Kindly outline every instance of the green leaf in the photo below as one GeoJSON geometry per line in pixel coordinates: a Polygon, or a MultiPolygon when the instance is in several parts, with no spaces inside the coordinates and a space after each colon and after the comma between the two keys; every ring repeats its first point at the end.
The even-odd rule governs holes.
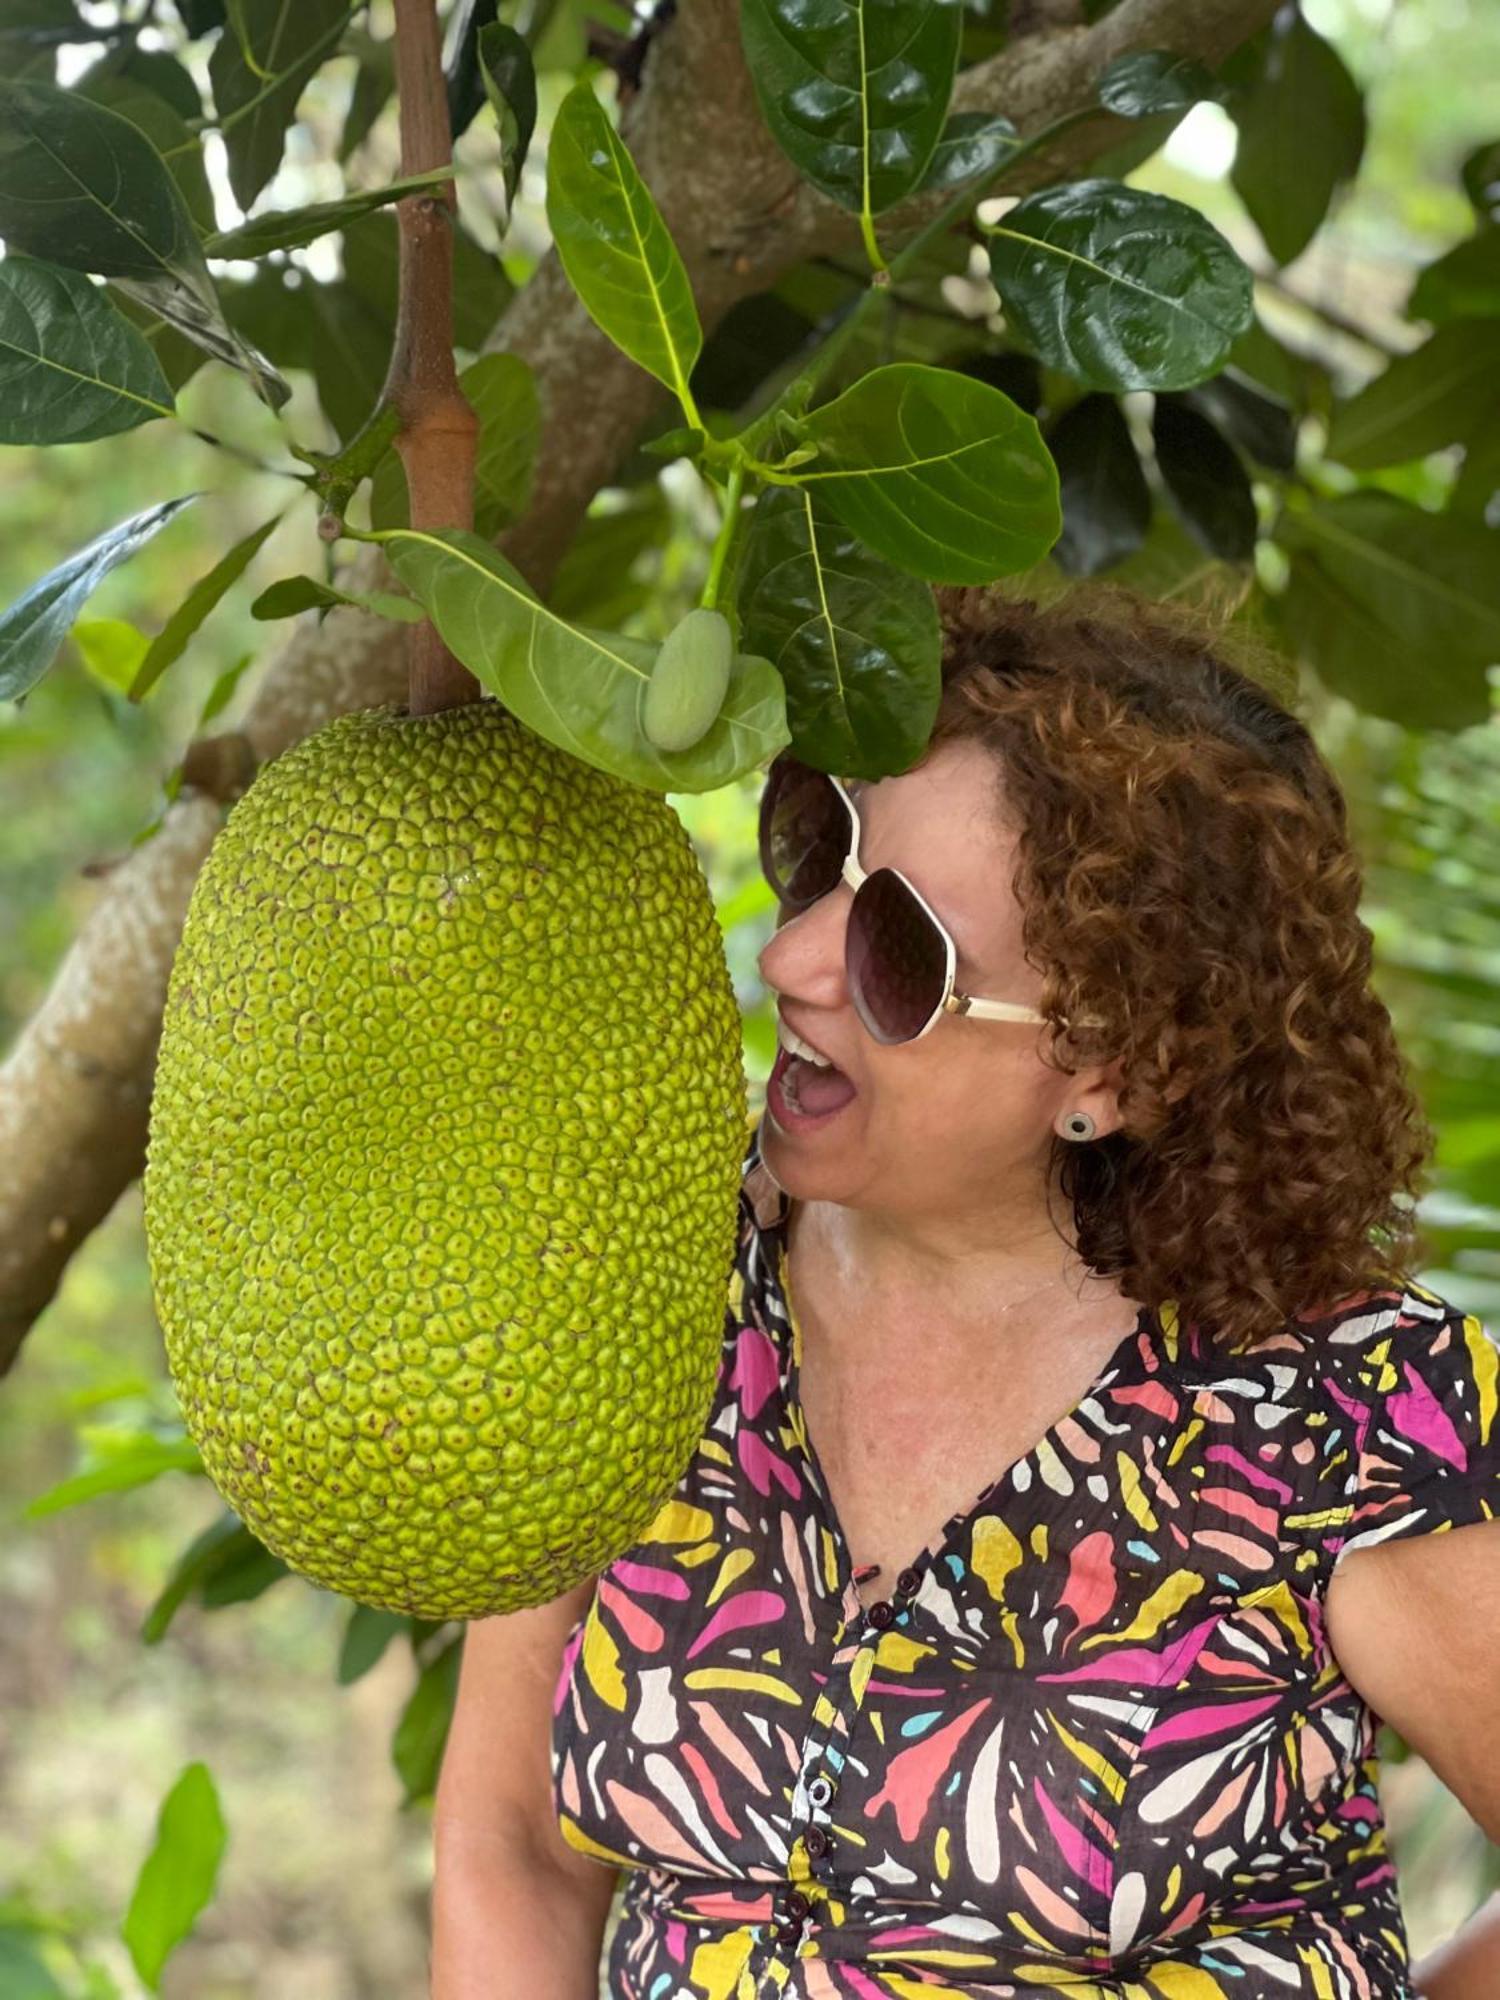
{"type": "Polygon", "coordinates": [[[209,614],[238,579],[282,518],[277,514],[245,535],[203,576],[190,589],[149,646],[128,696],[134,702],[143,700],[163,674],[180,657],[209,614]]]}
{"type": "Polygon", "coordinates": [[[1086,179],[1046,189],[1024,199],[997,224],[986,226],[992,279],[1001,296],[1008,325],[1044,362],[1097,389],[1117,390],[1186,388],[1215,372],[1253,317],[1252,275],[1225,238],[1197,211],[1173,199],[1106,180],[1086,179]]]}
{"type": "Polygon", "coordinates": [[[1366,122],[1361,92],[1337,52],[1309,26],[1297,7],[1287,6],[1275,18],[1262,81],[1233,107],[1239,139],[1230,179],[1276,262],[1284,266],[1302,253],[1323,221],[1337,186],[1356,175],[1365,144],[1366,122]]]}
{"type": "Polygon", "coordinates": [[[8,0],[0,12],[0,74],[13,81],[34,78],[51,83],[56,68],[56,49],[63,45],[98,40],[98,29],[82,19],[71,0],[8,0]]]}
{"type": "Polygon", "coordinates": [[[588,764],[655,791],[712,791],[764,763],[787,741],[782,684],[768,661],[737,653],[722,711],[705,736],[688,750],[671,754],[654,749],[643,736],[639,711],[657,649],[649,642],[569,623],[541,603],[525,580],[498,552],[472,534],[396,530],[379,537],[396,572],[424,607],[447,646],[506,707],[536,733],[588,764]]]}
{"type": "Polygon", "coordinates": [[[192,1931],[201,1913],[211,1903],[228,1837],[213,1779],[206,1765],[197,1760],[185,1767],[159,1810],[155,1842],[139,1874],[121,1930],[137,1974],[150,1991],[159,1993],[162,1969],[174,1950],[192,1931]]]}
{"type": "Polygon", "coordinates": [[[961,112],[953,115],[944,126],[936,147],[917,187],[922,191],[953,189],[968,181],[994,172],[1006,156],[1020,145],[1020,136],[1011,120],[997,112],[961,112]]]}
{"type": "Polygon", "coordinates": [[[496,19],[497,0],[456,0],[447,17],[444,62],[449,130],[454,141],[470,126],[485,100],[478,54],[478,37],[482,28],[496,19]]]}
{"type": "Polygon", "coordinates": [[[1491,717],[1487,670],[1500,656],[1500,532],[1446,515],[1432,514],[1389,493],[1366,489],[1285,513],[1274,537],[1292,557],[1289,585],[1276,605],[1278,615],[1326,685],[1362,709],[1414,729],[1461,729],[1491,717]]]}
{"type": "Polygon", "coordinates": [[[1457,322],[1439,329],[1415,351],[1395,359],[1359,393],[1334,408],[1325,449],[1328,456],[1354,470],[1367,470],[1404,462],[1477,435],[1500,410],[1500,319],[1457,322]]]}
{"type": "Polygon", "coordinates": [[[133,122],[86,98],[45,84],[0,82],[0,230],[9,250],[33,254],[95,275],[137,279],[173,278],[178,283],[212,296],[192,217],[160,155],[133,122]]]}
{"type": "Polygon", "coordinates": [[[1142,544],[1151,516],[1151,495],[1126,421],[1114,397],[1095,392],[1083,397],[1061,416],[1046,433],[1046,441],[1059,471],[1063,518],[1063,531],[1051,555],[1069,576],[1091,576],[1126,558],[1142,544]]]}
{"type": "Polygon", "coordinates": [[[301,0],[294,6],[283,0],[230,0],[230,24],[216,42],[208,66],[228,160],[231,189],[241,209],[246,211],[280,166],[288,127],[292,124],[303,88],[324,58],[333,52],[353,12],[340,0],[301,0]]]}
{"type": "MultiPolygon", "coordinates": [[[[165,163],[182,196],[194,224],[200,232],[215,228],[215,207],[206,171],[201,140],[186,126],[182,112],[133,71],[119,72],[106,57],[78,79],[72,88],[77,93],[123,117],[140,130],[165,163]]],[[[194,115],[201,115],[201,106],[196,106],[194,115]]]]}
{"type": "Polygon", "coordinates": [[[546,210],[555,246],[570,281],[589,314],[616,345],[677,395],[691,421],[694,411],[687,379],[702,347],[702,330],[686,271],[657,206],[587,79],[570,89],[557,111],[548,144],[546,210]]]}
{"type": "Polygon", "coordinates": [[[535,126],[537,111],[537,91],[532,52],[526,40],[512,26],[493,20],[482,29],[477,40],[477,54],[486,97],[495,112],[501,144],[501,170],[506,193],[507,215],[513,207],[520,178],[535,126]]]}
{"type": "Polygon", "coordinates": [[[263,1558],[274,1564],[279,1577],[291,1573],[266,1549],[235,1514],[228,1510],[201,1532],[175,1562],[164,1587],[148,1611],[139,1632],[144,1645],[155,1645],[164,1637],[179,1607],[191,1598],[208,1603],[211,1591],[222,1605],[226,1588],[236,1591],[233,1601],[244,1601],[247,1570],[261,1570],[263,1558]]]}
{"type": "Polygon", "coordinates": [[[920,185],[942,131],[957,67],[964,9],[945,0],[890,0],[878,7],[857,3],[809,7],[796,0],[743,0],[739,12],[743,50],[760,108],[772,136],[804,177],[850,212],[878,215],[920,185]]]}
{"type": "MultiPolygon", "coordinates": [[[[459,374],[459,385],[480,420],[474,479],[474,532],[490,541],[524,513],[529,505],[541,432],[541,417],[535,374],[523,357],[509,353],[485,354],[459,374]]],[[[370,519],[376,528],[409,526],[408,500],[404,471],[400,456],[392,447],[378,465],[372,485],[370,519]]]]}
{"type": "Polygon", "coordinates": [[[354,1604],[344,1631],[335,1679],[340,1686],[351,1685],[374,1667],[383,1656],[391,1641],[402,1634],[407,1624],[406,1617],[360,1604],[354,1604]]]}
{"type": "Polygon", "coordinates": [[[173,415],[173,397],[153,353],[142,335],[110,305],[102,290],[84,276],[13,253],[0,262],[0,445],[78,443],[117,434],[157,417],[173,415]]]}
{"type": "Polygon", "coordinates": [[[9,248],[110,278],[201,347],[247,373],[258,394],[275,409],[290,392],[264,359],[242,345],[225,322],[188,207],[159,154],[131,120],[79,96],[43,84],[0,84],[0,232],[9,248]]]}
{"type": "Polygon", "coordinates": [[[1200,101],[1225,102],[1229,94],[1198,59],[1161,50],[1125,54],[1111,62],[1100,76],[1097,87],[1100,103],[1118,116],[1134,119],[1169,113],[1184,113],[1200,101]]]}
{"type": "Polygon", "coordinates": [[[150,1433],[121,1432],[109,1437],[96,1431],[90,1435],[98,1461],[41,1493],[22,1509],[22,1519],[44,1518],[97,1497],[138,1488],[169,1472],[203,1473],[199,1452],[189,1439],[162,1438],[150,1433]]]}
{"type": "Polygon", "coordinates": [[[108,530],[47,574],[0,616],[0,700],[15,701],[43,676],[87,597],[108,572],[131,557],[197,495],[191,493],[146,509],[108,530]]]}
{"type": "Polygon", "coordinates": [[[258,620],[274,620],[297,615],[312,608],[320,612],[320,620],[328,611],[342,607],[361,609],[397,622],[420,623],[426,615],[421,606],[410,598],[383,592],[360,594],[347,593],[317,580],[302,575],[280,580],[267,587],[250,605],[251,616],[258,620]]]}
{"type": "Polygon", "coordinates": [[[1236,453],[1202,413],[1174,397],[1164,394],[1156,396],[1153,415],[1153,438],[1157,467],[1187,527],[1203,548],[1227,561],[1245,561],[1253,555],[1257,533],[1257,513],[1249,480],[1236,453]]]}
{"type": "Polygon", "coordinates": [[[1297,426],[1293,413],[1282,400],[1264,392],[1232,366],[1202,383],[1179,394],[1182,402],[1202,413],[1257,463],[1282,472],[1291,472],[1296,464],[1297,426]]]}
{"type": "Polygon", "coordinates": [[[1422,271],[1405,306],[1408,316],[1437,323],[1469,317],[1500,317],[1500,225],[1491,223],[1422,271]]]}
{"type": "Polygon", "coordinates": [[[78,651],[87,672],[97,681],[112,692],[125,697],[149,645],[148,637],[126,619],[76,620],[68,637],[78,651]]]}
{"type": "Polygon", "coordinates": [[[232,230],[209,236],[204,243],[205,254],[211,257],[254,259],[275,251],[302,247],[325,235],[341,229],[358,217],[399,201],[407,195],[438,186],[452,178],[451,169],[441,167],[373,189],[294,210],[274,210],[262,214],[232,230]]]}
{"type": "Polygon", "coordinates": [[[462,1656],[463,1636],[461,1632],[424,1667],[399,1719],[392,1740],[392,1759],[404,1787],[403,1807],[422,1803],[433,1797],[451,1722],[462,1656]]]}
{"type": "Polygon", "coordinates": [[[785,684],[795,754],[821,768],[874,779],[908,768],[929,740],[941,690],[941,630],[931,588],[920,579],[890,568],[808,492],[788,487],[764,487],[752,513],[736,585],[736,601],[742,623],[742,644],[771,661],[785,684]]]}
{"type": "Polygon", "coordinates": [[[1035,422],[999,390],[957,371],[913,363],[898,363],[868,372],[835,400],[810,412],[796,429],[797,442],[817,445],[820,456],[796,475],[798,483],[810,487],[869,547],[912,574],[935,582],[978,583],[1028,567],[1050,548],[1061,528],[1057,475],[1035,422]]]}

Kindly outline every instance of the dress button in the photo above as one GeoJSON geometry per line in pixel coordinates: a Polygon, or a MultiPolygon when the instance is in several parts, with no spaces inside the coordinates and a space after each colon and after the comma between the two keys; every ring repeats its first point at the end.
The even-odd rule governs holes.
{"type": "Polygon", "coordinates": [[[811,1781],[807,1788],[808,1797],[815,1805],[826,1805],[832,1797],[832,1784],[826,1776],[820,1774],[811,1781]]]}
{"type": "Polygon", "coordinates": [[[775,1935],[780,1942],[795,1942],[800,1936],[800,1924],[788,1921],[779,1923],[775,1927],[775,1935]]]}
{"type": "Polygon", "coordinates": [[[811,1906],[807,1898],[798,1891],[794,1891],[787,1899],[786,1906],[789,1917],[798,1922],[809,1913],[811,1906]]]}
{"type": "Polygon", "coordinates": [[[892,1623],[896,1615],[889,1601],[881,1600],[870,1607],[868,1614],[869,1622],[879,1629],[884,1629],[892,1623]]]}
{"type": "Polygon", "coordinates": [[[918,1590],[921,1579],[918,1569],[907,1567],[900,1572],[896,1581],[897,1592],[903,1595],[913,1595],[918,1590]]]}
{"type": "Polygon", "coordinates": [[[813,1826],[806,1832],[805,1841],[808,1854],[814,1858],[820,1858],[830,1847],[830,1838],[825,1829],[820,1826],[813,1826]]]}

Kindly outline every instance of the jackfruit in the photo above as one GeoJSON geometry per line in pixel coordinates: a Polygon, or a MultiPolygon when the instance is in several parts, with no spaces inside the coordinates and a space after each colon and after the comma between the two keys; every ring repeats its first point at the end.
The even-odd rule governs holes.
{"type": "Polygon", "coordinates": [[[705,735],[719,715],[731,676],[734,650],[732,629],[722,613],[707,607],[698,607],[685,614],[659,647],[643,699],[642,730],[656,748],[676,752],[690,747],[705,735]]]}
{"type": "Polygon", "coordinates": [[[269,1549],[301,1576],[369,1606],[435,1620],[493,1615],[551,1600],[639,1540],[680,1479],[707,1419],[720,1350],[748,1113],[739,1011],[710,894],[688,834],[667,799],[568,756],[489,699],[415,718],[395,703],[342,715],[267,764],[228,815],[198,876],[169,981],[150,1115],[142,1200],[152,1289],[184,1422],[223,1498],[269,1549]]]}

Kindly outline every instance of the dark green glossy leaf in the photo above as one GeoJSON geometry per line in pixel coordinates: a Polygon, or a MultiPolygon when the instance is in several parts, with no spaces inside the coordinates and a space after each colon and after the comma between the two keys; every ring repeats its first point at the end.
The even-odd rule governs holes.
{"type": "Polygon", "coordinates": [[[420,623],[426,614],[412,598],[384,592],[362,594],[348,593],[309,577],[297,576],[280,580],[267,587],[250,605],[251,616],[259,620],[274,620],[297,615],[309,609],[317,610],[322,618],[330,610],[342,607],[356,608],[399,622],[420,623]]]}
{"type": "Polygon", "coordinates": [[[172,0],[177,12],[182,21],[190,39],[198,39],[224,26],[226,21],[225,0],[172,0]]]}
{"type": "Polygon", "coordinates": [[[449,15],[444,66],[450,136],[455,140],[467,129],[486,100],[478,53],[478,38],[484,27],[496,20],[497,0],[458,0],[449,15]]]}
{"type": "Polygon", "coordinates": [[[1085,179],[1041,191],[1024,199],[997,224],[986,226],[992,275],[1010,328],[1044,360],[1093,388],[1117,390],[1188,387],[1214,372],[1253,317],[1251,274],[1225,238],[1198,212],[1175,200],[1110,181],[1085,179]]]}
{"type": "MultiPolygon", "coordinates": [[[[541,431],[541,416],[534,371],[521,356],[509,353],[485,354],[460,373],[459,384],[480,422],[474,478],[474,532],[490,541],[525,512],[529,504],[541,431]]],[[[399,454],[392,448],[379,463],[372,484],[369,519],[376,529],[409,526],[408,500],[404,471],[399,454]]]]}
{"type": "Polygon", "coordinates": [[[324,59],[333,53],[351,13],[342,0],[300,0],[293,6],[282,0],[230,0],[228,25],[215,44],[208,66],[228,159],[231,189],[242,210],[247,210],[281,164],[287,130],[293,121],[302,89],[324,59]]]}
{"type": "Polygon", "coordinates": [[[189,72],[175,56],[163,50],[144,47],[138,42],[127,41],[116,44],[96,68],[109,68],[167,104],[183,122],[200,119],[205,111],[197,85],[189,72]]]}
{"type": "Polygon", "coordinates": [[[998,389],[1029,414],[1035,416],[1040,413],[1044,400],[1041,370],[1035,358],[1018,350],[1004,351],[984,350],[976,354],[966,355],[952,364],[959,371],[998,389]]]}
{"type": "Polygon", "coordinates": [[[1257,531],[1257,515],[1250,483],[1238,456],[1204,415],[1170,395],[1160,394],[1155,399],[1152,428],[1157,467],[1187,527],[1203,548],[1226,561],[1245,561],[1253,554],[1257,531]]]}
{"type": "Polygon", "coordinates": [[[568,623],[541,602],[517,570],[478,536],[451,531],[441,535],[396,529],[381,539],[391,565],[421,604],[451,651],[521,722],[579,759],[651,790],[693,792],[716,789],[766,762],[786,741],[783,688],[774,668],[765,660],[739,652],[719,717],[701,740],[683,752],[660,752],[645,739],[639,712],[657,650],[654,643],[568,623]]]}
{"type": "Polygon", "coordinates": [[[1034,420],[996,389],[955,371],[899,362],[865,375],[835,400],[816,409],[795,427],[798,441],[818,445],[819,457],[795,474],[871,548],[899,567],[933,582],[978,583],[1028,567],[1049,549],[1062,527],[1056,473],[1034,420]]]}
{"type": "Polygon", "coordinates": [[[131,701],[141,702],[163,674],[180,657],[209,614],[238,579],[280,521],[277,514],[237,541],[216,564],[188,590],[182,601],[149,646],[129,693],[131,701]]]}
{"type": "Polygon", "coordinates": [[[1362,94],[1339,55],[1306,21],[1296,6],[1285,6],[1275,20],[1261,82],[1232,108],[1240,136],[1230,178],[1277,264],[1286,264],[1301,254],[1322,222],[1337,186],[1355,176],[1363,154],[1366,124],[1362,94]]]}
{"type": "Polygon", "coordinates": [[[380,114],[394,95],[394,44],[390,39],[376,40],[351,28],[344,40],[343,50],[356,58],[358,67],[339,142],[338,158],[341,165],[346,163],[368,135],[380,114]]]}
{"type": "Polygon", "coordinates": [[[1072,406],[1050,428],[1045,436],[1059,473],[1064,528],[1051,555],[1068,575],[1090,577],[1133,554],[1143,541],[1151,516],[1151,495],[1126,420],[1113,396],[1093,392],[1072,406]]]}
{"type": "Polygon", "coordinates": [[[1425,510],[1388,493],[1368,489],[1285,513],[1274,536],[1292,558],[1288,590],[1275,602],[1279,617],[1323,682],[1364,710],[1414,729],[1460,729],[1489,719],[1492,710],[1486,670],[1500,658],[1500,531],[1425,510]]]}
{"type": "Polygon", "coordinates": [[[191,493],[145,509],[97,537],[37,582],[0,617],[0,700],[13,701],[25,693],[46,671],[85,600],[107,573],[129,558],[197,496],[191,493]]]}
{"type": "Polygon", "coordinates": [[[878,8],[842,0],[811,8],[795,0],[742,0],[739,12],[743,49],[760,109],[775,140],[804,177],[851,212],[878,215],[913,191],[920,183],[942,132],[956,71],[962,27],[962,9],[946,0],[888,0],[878,8]]]}
{"type": "Polygon", "coordinates": [[[404,1634],[408,1621],[404,1616],[356,1603],[351,1610],[342,1640],[336,1675],[337,1683],[342,1686],[351,1685],[378,1664],[392,1640],[404,1634]]]}
{"type": "Polygon", "coordinates": [[[1231,366],[1198,386],[1179,393],[1183,402],[1205,416],[1257,463],[1286,473],[1294,469],[1296,460],[1297,427],[1294,415],[1285,402],[1263,392],[1247,377],[1231,366]]]}
{"type": "Polygon", "coordinates": [[[392,1759],[404,1786],[403,1806],[419,1805],[433,1797],[450,1726],[462,1655],[463,1635],[458,1635],[423,1669],[398,1721],[392,1741],[392,1759]]]}
{"type": "Polygon", "coordinates": [[[1097,88],[1101,104],[1119,116],[1134,119],[1161,114],[1185,112],[1201,101],[1224,102],[1228,93],[1203,64],[1195,58],[1161,50],[1128,53],[1112,61],[1100,76],[1097,88]]]}
{"type": "Polygon", "coordinates": [[[173,396],[145,338],[111,306],[103,292],[85,276],[13,254],[0,263],[0,444],[52,444],[87,441],[125,431],[155,417],[173,414],[173,396]]]}
{"type": "Polygon", "coordinates": [[[1500,527],[1500,429],[1491,426],[1466,446],[1460,471],[1446,504],[1452,514],[1494,527],[1500,527]]]}
{"type": "Polygon", "coordinates": [[[128,118],[76,94],[40,84],[0,84],[0,233],[10,247],[110,278],[196,344],[246,373],[259,394],[274,409],[287,399],[288,389],[264,358],[243,347],[225,321],[189,210],[165,163],[144,134],[128,118]]]}
{"type": "Polygon", "coordinates": [[[478,55],[485,94],[496,114],[502,152],[502,178],[506,190],[507,212],[512,208],[535,125],[537,110],[536,80],[531,49],[525,39],[513,28],[502,22],[489,22],[478,37],[478,55]]]}
{"type": "Polygon", "coordinates": [[[1468,317],[1500,318],[1500,225],[1492,223],[1461,243],[1421,272],[1405,308],[1409,316],[1437,323],[1468,317]]]}
{"type": "Polygon", "coordinates": [[[1500,138],[1485,143],[1474,149],[1464,160],[1461,171],[1462,185],[1472,204],[1481,215],[1492,221],[1500,220],[1500,138]]]}
{"type": "Polygon", "coordinates": [[[689,405],[688,378],[702,346],[702,330],[685,267],[654,200],[587,79],[572,87],[558,109],[549,139],[546,208],[556,248],[569,279],[591,317],[621,349],[689,405]]]}
{"type": "Polygon", "coordinates": [[[1438,329],[1421,347],[1394,360],[1360,392],[1334,409],[1326,446],[1327,455],[1352,469],[1367,470],[1407,461],[1479,434],[1500,412],[1500,320],[1461,321],[1438,329]]]}
{"type": "Polygon", "coordinates": [[[742,623],[742,645],[771,660],[785,684],[794,753],[819,768],[874,780],[911,766],[930,737],[940,697],[942,635],[930,585],[891,566],[868,548],[809,491],[769,486],[761,491],[753,511],[737,578],[736,600],[742,623]]]}
{"type": "Polygon", "coordinates": [[[0,233],[8,247],[98,275],[136,279],[158,279],[166,275],[191,288],[212,294],[192,219],[171,176],[153,146],[131,121],[74,93],[42,84],[0,82],[0,233]]]}
{"type": "Polygon", "coordinates": [[[174,1950],[191,1933],[201,1913],[212,1901],[228,1834],[213,1780],[202,1761],[187,1764],[159,1809],[154,1843],[138,1876],[120,1932],[139,1977],[151,1992],[159,1992],[162,1969],[174,1950]]]}
{"type": "Polygon", "coordinates": [[[190,131],[177,110],[132,74],[120,74],[103,62],[77,80],[73,91],[127,119],[141,131],[163,160],[177,186],[196,228],[205,233],[215,227],[215,210],[200,139],[190,131]]]}
{"type": "Polygon", "coordinates": [[[452,177],[449,169],[439,168],[363,192],[293,210],[273,210],[260,215],[234,229],[209,236],[203,245],[206,256],[225,259],[254,259],[275,251],[301,247],[342,228],[362,216],[395,203],[410,194],[441,186],[452,177]]]}
{"type": "Polygon", "coordinates": [[[964,112],[953,115],[946,123],[918,187],[924,191],[957,188],[965,182],[992,174],[1021,141],[1012,120],[997,112],[964,112]]]}

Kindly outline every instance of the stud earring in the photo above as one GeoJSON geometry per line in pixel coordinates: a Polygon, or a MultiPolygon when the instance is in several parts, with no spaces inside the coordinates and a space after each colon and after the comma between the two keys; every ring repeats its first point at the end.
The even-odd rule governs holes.
{"type": "Polygon", "coordinates": [[[1076,1111],[1067,1115],[1060,1136],[1072,1141],[1087,1141],[1093,1139],[1096,1133],[1095,1121],[1088,1112],[1076,1111]]]}

